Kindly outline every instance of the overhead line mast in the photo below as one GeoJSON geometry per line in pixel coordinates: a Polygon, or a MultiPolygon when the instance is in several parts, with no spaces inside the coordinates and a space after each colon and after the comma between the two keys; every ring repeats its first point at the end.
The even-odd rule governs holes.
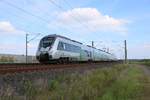
{"type": "Polygon", "coordinates": [[[26,34],[26,63],[28,63],[28,34],[26,34]]]}
{"type": "Polygon", "coordinates": [[[28,63],[28,43],[32,41],[38,37],[41,33],[38,33],[37,35],[29,40],[28,39],[29,34],[26,34],[26,63],[28,63]]]}
{"type": "Polygon", "coordinates": [[[124,49],[125,55],[125,63],[127,63],[127,43],[125,39],[124,41],[125,49],[124,47],[125,51],[124,49]]]}

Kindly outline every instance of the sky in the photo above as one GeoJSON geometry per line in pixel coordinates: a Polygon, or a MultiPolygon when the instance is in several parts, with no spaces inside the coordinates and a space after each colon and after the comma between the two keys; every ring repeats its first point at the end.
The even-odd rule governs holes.
{"type": "Polygon", "coordinates": [[[28,43],[28,49],[29,55],[35,55],[37,50],[38,44],[41,38],[49,34],[58,34],[81,42],[85,44],[91,45],[91,41],[95,41],[94,42],[95,47],[102,49],[109,48],[109,51],[114,54],[119,58],[124,58],[124,40],[127,40],[128,58],[133,59],[139,59],[150,58],[150,8],[149,3],[150,5],[150,0],[12,0],[1,0],[0,3],[0,54],[18,54],[25,55],[25,35],[29,33],[28,40],[29,40],[37,36],[36,38],[28,43]]]}

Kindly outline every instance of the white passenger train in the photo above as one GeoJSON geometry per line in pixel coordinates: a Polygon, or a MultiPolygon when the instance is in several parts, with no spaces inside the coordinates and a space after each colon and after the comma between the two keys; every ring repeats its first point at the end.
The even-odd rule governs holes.
{"type": "Polygon", "coordinates": [[[109,61],[116,60],[115,56],[109,53],[99,49],[97,49],[93,47],[85,45],[77,41],[73,40],[70,39],[63,36],[58,35],[54,34],[55,35],[50,35],[43,37],[40,41],[38,49],[36,55],[37,60],[42,63],[42,62],[53,61],[53,60],[62,62],[71,61],[109,61]]]}

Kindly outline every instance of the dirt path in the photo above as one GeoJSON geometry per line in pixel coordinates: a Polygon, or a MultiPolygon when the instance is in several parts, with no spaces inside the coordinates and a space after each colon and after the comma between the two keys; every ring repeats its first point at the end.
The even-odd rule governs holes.
{"type": "Polygon", "coordinates": [[[144,72],[144,76],[142,80],[141,80],[143,85],[142,89],[143,87],[143,91],[141,95],[141,99],[139,100],[150,100],[150,66],[142,65],[135,65],[138,67],[144,72]]]}
{"type": "Polygon", "coordinates": [[[145,75],[150,77],[150,67],[143,65],[135,65],[138,67],[142,69],[145,75]]]}

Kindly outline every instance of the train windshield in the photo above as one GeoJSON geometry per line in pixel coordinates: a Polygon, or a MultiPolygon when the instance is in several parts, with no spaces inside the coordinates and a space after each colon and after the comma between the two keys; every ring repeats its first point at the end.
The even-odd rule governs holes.
{"type": "Polygon", "coordinates": [[[53,37],[46,37],[42,39],[40,43],[40,47],[47,48],[47,47],[51,47],[53,44],[55,40],[55,38],[53,37]]]}

